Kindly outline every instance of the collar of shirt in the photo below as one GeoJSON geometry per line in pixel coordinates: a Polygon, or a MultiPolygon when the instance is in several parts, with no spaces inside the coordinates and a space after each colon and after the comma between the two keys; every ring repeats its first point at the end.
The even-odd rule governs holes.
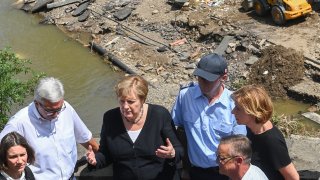
{"type": "MultiPolygon", "coordinates": [[[[211,106],[215,104],[220,103],[224,106],[226,107],[231,103],[229,102],[233,102],[232,100],[230,101],[231,96],[230,98],[231,91],[230,91],[226,88],[224,87],[223,93],[221,95],[214,103],[209,106],[211,106]]],[[[207,99],[202,93],[199,85],[198,85],[194,87],[195,89],[194,88],[194,93],[192,93],[194,99],[201,98],[203,98],[207,100],[207,99]]]]}

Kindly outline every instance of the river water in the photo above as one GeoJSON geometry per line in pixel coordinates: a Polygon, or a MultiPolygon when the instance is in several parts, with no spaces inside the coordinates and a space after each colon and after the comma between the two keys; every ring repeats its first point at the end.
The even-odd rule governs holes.
{"type": "MultiPolygon", "coordinates": [[[[57,27],[50,25],[39,25],[40,18],[36,15],[28,14],[20,10],[15,9],[11,4],[15,2],[11,0],[1,0],[0,5],[0,49],[7,47],[11,47],[13,51],[21,57],[32,61],[31,68],[39,72],[43,72],[47,75],[59,78],[64,84],[66,92],[65,99],[71,103],[90,130],[97,136],[100,131],[103,113],[110,108],[117,106],[116,98],[113,91],[113,87],[118,80],[123,77],[123,73],[113,72],[109,65],[105,64],[99,56],[91,53],[89,49],[83,46],[79,43],[73,40],[60,31],[57,27]]],[[[25,104],[26,106],[33,98],[29,97],[25,104]]]]}
{"type": "MultiPolygon", "coordinates": [[[[39,25],[40,18],[36,15],[26,13],[13,7],[14,0],[1,0],[0,7],[0,49],[7,47],[11,47],[13,51],[23,58],[30,59],[32,63],[31,67],[38,72],[44,72],[49,76],[53,76],[59,78],[64,83],[66,92],[65,99],[72,104],[89,129],[93,132],[96,137],[99,134],[102,122],[103,112],[118,105],[113,91],[113,87],[118,80],[123,77],[123,73],[119,72],[113,72],[111,68],[102,61],[101,57],[90,52],[89,49],[83,46],[62,32],[57,27],[50,25],[39,25]]],[[[309,105],[290,100],[285,101],[275,101],[275,110],[277,114],[284,114],[289,115],[296,114],[300,111],[305,112],[309,105]]],[[[26,105],[33,99],[30,97],[25,104],[26,105]]],[[[12,113],[14,113],[21,107],[17,107],[12,113]]],[[[310,126],[317,126],[313,122],[310,126]]]]}

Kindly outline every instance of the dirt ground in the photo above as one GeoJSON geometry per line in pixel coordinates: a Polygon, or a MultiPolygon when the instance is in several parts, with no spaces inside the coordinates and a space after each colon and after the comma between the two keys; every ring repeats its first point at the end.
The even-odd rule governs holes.
{"type": "MultiPolygon", "coordinates": [[[[313,74],[319,74],[319,69],[304,67],[305,56],[320,62],[320,24],[319,11],[314,11],[306,17],[289,21],[283,26],[278,26],[273,23],[269,13],[264,17],[258,17],[253,11],[244,12],[241,7],[241,0],[207,0],[208,4],[201,1],[196,5],[192,5],[195,0],[190,0],[189,6],[181,7],[174,4],[169,0],[92,0],[87,8],[89,16],[86,20],[79,22],[79,17],[72,15],[80,3],[74,3],[49,10],[44,8],[39,12],[44,16],[42,24],[54,24],[85,45],[93,43],[111,53],[129,67],[132,71],[145,77],[150,83],[150,92],[148,96],[148,102],[162,105],[170,109],[181,86],[195,80],[192,74],[201,56],[208,53],[214,52],[222,48],[219,52],[227,59],[229,66],[229,80],[226,84],[230,89],[234,90],[246,82],[261,84],[266,88],[273,97],[283,97],[287,95],[287,89],[306,78],[311,79],[313,74]],[[127,15],[119,20],[119,11],[127,15]]],[[[309,166],[309,169],[320,171],[319,167],[309,162],[299,166],[300,170],[309,166]]],[[[25,0],[24,10],[29,11],[34,4],[33,0],[25,0]]],[[[315,157],[319,157],[317,150],[309,155],[315,157]]],[[[112,67],[119,69],[116,65],[112,67]]]]}
{"type": "Polygon", "coordinates": [[[170,108],[180,85],[186,84],[195,79],[192,74],[197,62],[202,55],[212,52],[217,48],[225,36],[230,36],[234,38],[228,42],[226,52],[222,52],[230,64],[228,85],[232,88],[238,87],[233,83],[241,84],[243,79],[253,83],[263,84],[274,98],[286,96],[286,92],[289,87],[301,81],[304,76],[303,55],[320,60],[320,37],[318,33],[320,29],[320,24],[318,12],[313,12],[305,18],[288,21],[285,26],[275,26],[269,14],[265,17],[258,17],[253,11],[247,12],[242,11],[240,0],[232,1],[228,0],[210,1],[201,1],[196,5],[190,0],[189,6],[181,7],[167,0],[96,0],[91,2],[87,9],[91,11],[90,15],[86,21],[78,22],[76,17],[70,15],[77,7],[77,3],[55,8],[49,11],[41,12],[44,16],[44,23],[56,25],[71,32],[73,37],[85,44],[89,43],[87,39],[81,39],[79,34],[86,32],[91,35],[90,41],[112,53],[136,73],[144,76],[154,86],[154,95],[150,94],[150,101],[161,104],[170,108]],[[251,66],[243,65],[252,55],[261,58],[259,62],[251,66]],[[129,15],[121,20],[117,19],[115,14],[126,8],[130,11],[129,15]],[[279,45],[274,48],[273,44],[279,45]]]}

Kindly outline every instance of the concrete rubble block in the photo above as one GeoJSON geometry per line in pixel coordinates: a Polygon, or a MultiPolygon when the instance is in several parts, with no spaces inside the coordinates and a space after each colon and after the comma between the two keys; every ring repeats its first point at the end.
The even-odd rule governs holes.
{"type": "Polygon", "coordinates": [[[297,135],[290,135],[290,137],[286,138],[286,142],[288,147],[289,153],[290,156],[294,164],[298,171],[301,170],[305,170],[316,171],[320,172],[320,138],[316,138],[308,137],[297,135]]]}
{"type": "Polygon", "coordinates": [[[37,0],[35,4],[31,9],[31,12],[34,13],[35,13],[46,7],[47,5],[48,4],[53,2],[53,0],[37,0]]]}
{"type": "Polygon", "coordinates": [[[88,2],[85,2],[81,4],[72,12],[72,16],[78,16],[85,12],[85,11],[89,5],[90,1],[86,1],[88,2]]]}
{"type": "Polygon", "coordinates": [[[259,42],[259,46],[260,48],[265,44],[266,40],[267,39],[263,39],[259,42]]]}
{"type": "Polygon", "coordinates": [[[79,16],[78,15],[78,20],[79,22],[83,22],[87,20],[87,19],[90,15],[91,14],[91,10],[88,9],[84,12],[79,16]]]}
{"type": "Polygon", "coordinates": [[[250,44],[248,47],[248,48],[252,53],[256,55],[261,53],[261,51],[259,49],[254,46],[250,44]]]}
{"type": "Polygon", "coordinates": [[[319,124],[320,126],[320,115],[314,112],[307,112],[305,113],[304,113],[301,115],[319,124]]]}
{"type": "Polygon", "coordinates": [[[214,50],[214,53],[216,53],[220,55],[222,55],[226,52],[225,51],[227,48],[230,42],[233,38],[232,36],[224,36],[223,40],[221,42],[218,47],[214,50]]]}
{"type": "Polygon", "coordinates": [[[126,7],[124,8],[119,10],[113,14],[114,17],[121,21],[121,20],[125,20],[128,16],[129,17],[132,12],[132,9],[130,7],[126,7]]]}
{"type": "Polygon", "coordinates": [[[316,101],[313,103],[315,103],[320,101],[320,83],[318,83],[308,79],[306,79],[301,82],[300,83],[289,88],[289,92],[292,94],[295,94],[295,96],[300,98],[303,100],[311,100],[311,102],[316,101]]]}

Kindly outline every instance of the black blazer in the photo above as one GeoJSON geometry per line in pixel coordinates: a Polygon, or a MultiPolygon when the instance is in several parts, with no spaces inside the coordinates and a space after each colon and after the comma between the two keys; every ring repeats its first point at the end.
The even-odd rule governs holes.
{"type": "Polygon", "coordinates": [[[100,146],[99,153],[96,154],[97,163],[96,168],[101,168],[109,164],[113,163],[113,179],[130,180],[150,180],[154,179],[158,180],[168,180],[173,179],[177,163],[180,162],[183,155],[183,148],[176,135],[176,131],[170,114],[168,110],[162,106],[149,104],[146,120],[144,125],[135,143],[132,142],[123,123],[119,107],[108,111],[104,115],[101,133],[100,146]],[[165,145],[166,138],[169,138],[175,150],[175,158],[171,159],[163,159],[156,156],[155,152],[161,145],[165,145]]]}

